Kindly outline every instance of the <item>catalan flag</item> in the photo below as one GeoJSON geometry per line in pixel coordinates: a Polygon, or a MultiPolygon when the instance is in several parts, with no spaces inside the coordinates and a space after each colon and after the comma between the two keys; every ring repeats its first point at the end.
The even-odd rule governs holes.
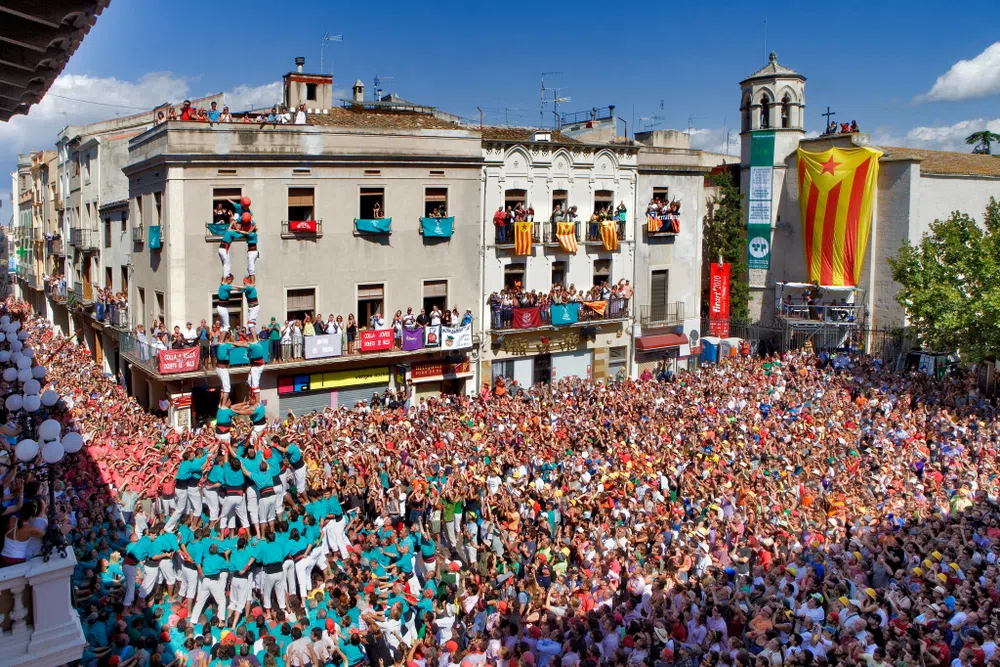
{"type": "Polygon", "coordinates": [[[859,279],[871,225],[872,208],[881,152],[870,148],[858,147],[849,149],[834,148],[818,153],[812,153],[798,148],[798,176],[801,216],[809,281],[828,286],[856,286],[859,279]]]}
{"type": "Polygon", "coordinates": [[[515,255],[531,255],[532,251],[533,239],[532,241],[534,223],[529,221],[518,221],[514,223],[515,239],[515,255]]]}
{"type": "Polygon", "coordinates": [[[577,253],[578,247],[575,231],[575,226],[573,222],[556,222],[556,234],[559,244],[563,251],[573,254],[577,253]]]}
{"type": "Polygon", "coordinates": [[[600,233],[604,249],[608,251],[614,251],[618,249],[618,240],[617,225],[615,221],[602,221],[600,228],[600,233]]]}
{"type": "Polygon", "coordinates": [[[662,221],[656,216],[651,215],[647,214],[647,231],[650,233],[655,233],[659,232],[662,224],[662,221]]]}

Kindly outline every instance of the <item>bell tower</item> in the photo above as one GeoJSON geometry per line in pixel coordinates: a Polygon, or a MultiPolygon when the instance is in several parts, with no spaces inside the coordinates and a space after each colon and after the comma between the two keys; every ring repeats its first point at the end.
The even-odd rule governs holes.
{"type": "Polygon", "coordinates": [[[797,147],[799,139],[804,136],[805,84],[806,78],[797,72],[778,63],[777,54],[771,51],[767,65],[740,82],[741,92],[741,118],[742,160],[745,165],[749,163],[750,133],[759,130],[776,130],[775,161],[781,161],[797,147]],[[789,135],[784,142],[777,138],[785,134],[789,135]],[[778,146],[787,143],[787,150],[783,150],[778,146]]]}

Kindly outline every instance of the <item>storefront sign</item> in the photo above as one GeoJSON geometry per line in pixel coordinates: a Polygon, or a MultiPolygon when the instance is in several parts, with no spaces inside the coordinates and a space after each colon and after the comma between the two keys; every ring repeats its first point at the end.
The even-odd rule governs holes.
{"type": "Polygon", "coordinates": [[[472,324],[459,327],[441,327],[441,348],[451,350],[467,349],[472,347],[472,324]]]}
{"type": "Polygon", "coordinates": [[[373,330],[364,330],[360,332],[360,349],[364,352],[392,350],[394,334],[392,329],[375,329],[373,330]]]}
{"type": "Polygon", "coordinates": [[[466,376],[471,374],[471,362],[467,359],[459,362],[435,362],[413,363],[411,370],[411,380],[415,382],[437,380],[462,376],[466,376]]]}
{"type": "Polygon", "coordinates": [[[315,359],[342,356],[342,334],[337,334],[329,334],[321,336],[308,336],[304,338],[305,344],[305,359],[315,359]]]}
{"type": "Polygon", "coordinates": [[[160,350],[158,354],[159,370],[160,374],[165,375],[196,371],[198,369],[200,360],[200,346],[191,348],[178,350],[160,350]]]}
{"type": "Polygon", "coordinates": [[[390,367],[381,367],[323,373],[308,375],[287,376],[278,378],[278,394],[285,394],[353,386],[358,385],[381,383],[388,384],[390,377],[390,367]]]}

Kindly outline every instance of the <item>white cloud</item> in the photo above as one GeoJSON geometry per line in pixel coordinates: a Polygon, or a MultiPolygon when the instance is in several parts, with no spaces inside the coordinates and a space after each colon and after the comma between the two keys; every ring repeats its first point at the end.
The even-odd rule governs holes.
{"type": "Polygon", "coordinates": [[[877,128],[873,135],[872,143],[877,145],[894,146],[963,152],[971,152],[971,147],[964,141],[968,135],[981,130],[988,130],[1000,134],[1000,118],[990,119],[979,119],[966,120],[947,126],[921,126],[911,129],[904,135],[898,135],[889,129],[877,128]]]}
{"type": "Polygon", "coordinates": [[[714,153],[722,153],[739,157],[741,148],[741,139],[738,129],[729,128],[728,146],[725,145],[725,137],[722,129],[700,128],[694,128],[690,131],[691,139],[691,148],[714,153]]]}
{"type": "Polygon", "coordinates": [[[258,86],[239,85],[225,94],[226,103],[234,113],[252,108],[257,109],[270,107],[281,102],[283,95],[282,83],[278,81],[258,86]]]}
{"type": "Polygon", "coordinates": [[[972,60],[961,60],[953,65],[946,73],[939,77],[929,92],[917,98],[920,101],[958,101],[1000,94],[1000,42],[995,42],[972,60]]]}

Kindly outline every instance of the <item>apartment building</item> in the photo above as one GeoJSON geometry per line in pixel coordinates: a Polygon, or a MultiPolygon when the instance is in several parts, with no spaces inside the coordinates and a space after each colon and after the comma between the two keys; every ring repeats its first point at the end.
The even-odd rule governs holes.
{"type": "Polygon", "coordinates": [[[15,274],[17,282],[17,295],[31,304],[39,312],[47,312],[43,291],[43,279],[46,273],[46,260],[45,249],[46,237],[57,225],[56,205],[57,199],[56,150],[47,150],[19,155],[18,188],[18,223],[15,227],[16,232],[18,268],[15,274]]]}
{"type": "MultiPolygon", "coordinates": [[[[352,100],[322,108],[315,105],[331,98],[332,78],[299,71],[285,76],[288,107],[306,106],[304,124],[262,125],[240,122],[217,124],[169,121],[150,128],[128,141],[126,237],[131,245],[128,288],[132,322],[150,327],[161,318],[168,328],[214,321],[222,267],[218,253],[221,230],[214,223],[214,210],[249,197],[260,240],[255,282],[261,308],[257,324],[302,319],[308,314],[355,316],[362,329],[351,354],[341,339],[313,336],[294,359],[269,359],[261,382],[262,396],[271,415],[353,404],[387,388],[411,385],[415,399],[446,392],[463,392],[474,375],[473,334],[478,337],[480,322],[450,337],[428,330],[423,340],[394,341],[391,329],[371,328],[372,318],[380,314],[388,325],[396,311],[431,312],[434,307],[479,313],[482,221],[480,180],[482,161],[480,134],[432,108],[394,98],[370,101],[359,81],[352,100]]],[[[177,424],[214,412],[219,383],[203,358],[166,369],[133,340],[121,342],[132,391],[147,406],[169,396],[177,424]]],[[[236,241],[230,250],[237,289],[246,273],[246,243],[236,241]]],[[[233,326],[247,324],[248,304],[239,288],[228,309],[233,326]]],[[[245,398],[247,368],[238,364],[232,368],[234,400],[245,398]]]]}

